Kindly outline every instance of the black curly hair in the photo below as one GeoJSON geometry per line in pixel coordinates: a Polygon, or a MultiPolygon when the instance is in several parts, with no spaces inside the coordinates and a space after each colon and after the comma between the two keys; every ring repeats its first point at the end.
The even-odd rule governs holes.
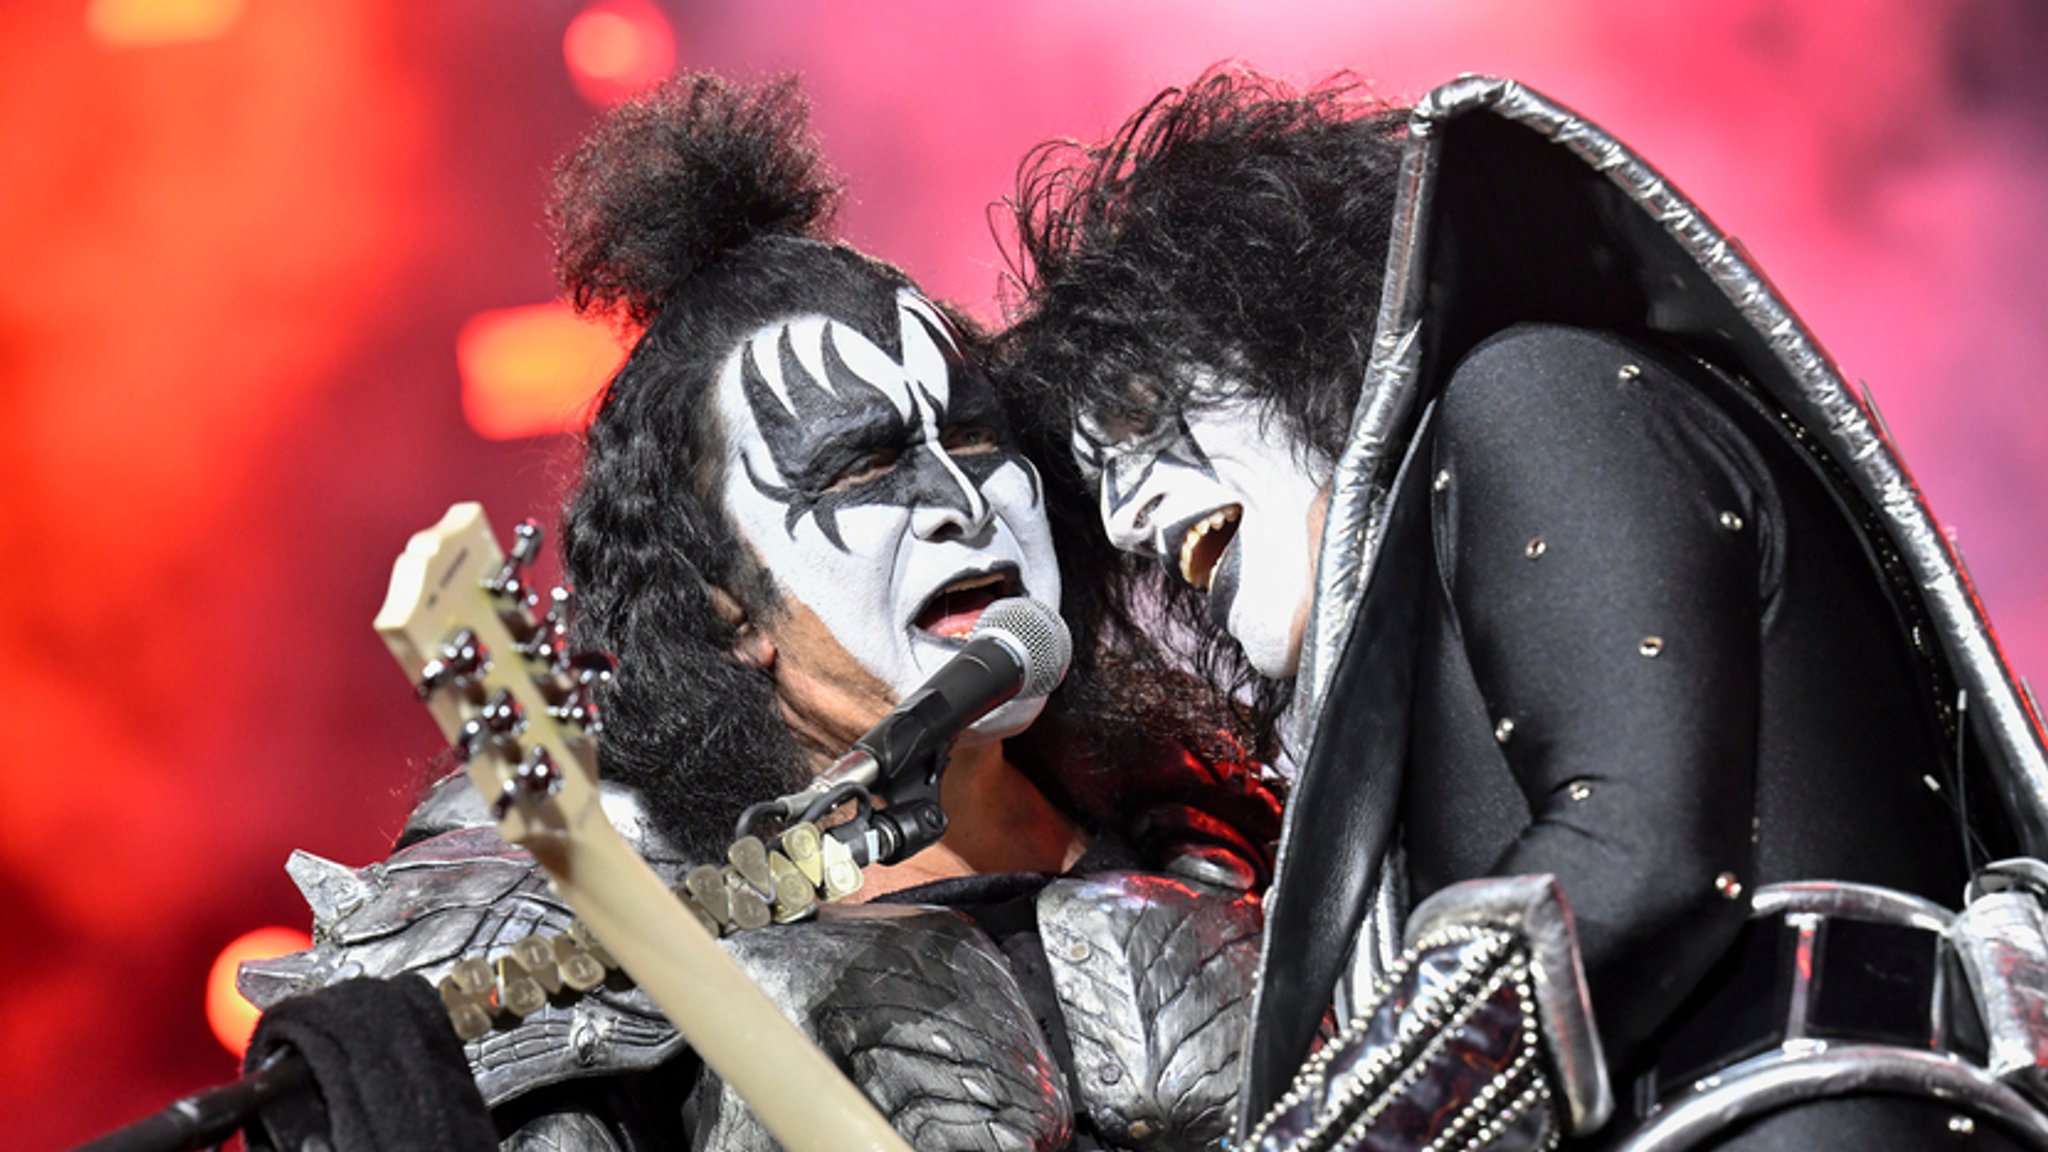
{"type": "MultiPolygon", "coordinates": [[[[575,643],[616,656],[618,674],[601,696],[606,722],[601,761],[606,775],[636,789],[660,830],[691,859],[721,859],[738,815],[748,805],[801,787],[810,765],[779,711],[772,672],[733,659],[739,632],[718,610],[714,591],[730,594],[750,620],[775,620],[783,595],[724,511],[722,426],[708,402],[725,360],[746,337],[779,319],[822,313],[855,327],[884,350],[899,352],[898,291],[913,285],[901,271],[825,237],[837,193],[808,135],[806,104],[793,78],[749,88],[707,74],[681,77],[614,111],[558,169],[552,207],[559,278],[575,307],[640,329],[637,343],[600,398],[585,437],[581,477],[563,512],[564,567],[576,590],[575,643]]],[[[1084,597],[1063,607],[1076,639],[1076,663],[1041,721],[1011,743],[1012,758],[1053,801],[1092,829],[1134,823],[1132,797],[1142,793],[1178,804],[1196,793],[1256,843],[1278,816],[1270,796],[1229,777],[1227,764],[1186,771],[1174,728],[1160,726],[1160,700],[1182,709],[1190,694],[1106,675],[1092,643],[1096,618],[1084,597]]],[[[947,308],[971,361],[987,345],[985,333],[947,308]]]]}
{"type": "MultiPolygon", "coordinates": [[[[1094,486],[1071,461],[1071,437],[1077,413],[1140,428],[1169,419],[1185,405],[1196,370],[1216,371],[1268,405],[1310,468],[1327,471],[1343,447],[1367,362],[1383,277],[1406,111],[1367,96],[1357,80],[1342,74],[1303,92],[1234,64],[1209,69],[1190,86],[1163,91],[1099,146],[1058,140],[1035,148],[1020,167],[1016,193],[1008,204],[1016,232],[1008,263],[1023,295],[1010,301],[1014,322],[998,350],[996,379],[1026,450],[1041,461],[1056,522],[1095,518],[1094,486]]],[[[1126,616],[1159,602],[1196,642],[1190,655],[1204,674],[1249,698],[1262,752],[1271,752],[1272,725],[1292,685],[1258,676],[1229,638],[1216,636],[1204,617],[1201,595],[1153,564],[1108,557],[1097,526],[1093,594],[1126,616]]]]}
{"type": "Polygon", "coordinates": [[[558,277],[576,308],[642,328],[640,339],[600,399],[585,437],[581,479],[564,510],[564,568],[577,593],[576,643],[615,655],[620,670],[602,698],[606,711],[605,774],[639,790],[656,822],[694,858],[721,858],[737,815],[746,805],[799,788],[808,775],[803,754],[779,714],[771,672],[734,661],[737,629],[715,609],[713,589],[730,594],[751,619],[774,619],[782,596],[723,511],[721,426],[706,398],[726,357],[746,336],[779,318],[823,312],[854,326],[885,349],[898,343],[896,292],[910,282],[899,270],[824,238],[838,192],[807,134],[807,106],[793,78],[750,88],[703,74],[681,77],[615,110],[557,170],[550,220],[556,232],[558,277]]]}

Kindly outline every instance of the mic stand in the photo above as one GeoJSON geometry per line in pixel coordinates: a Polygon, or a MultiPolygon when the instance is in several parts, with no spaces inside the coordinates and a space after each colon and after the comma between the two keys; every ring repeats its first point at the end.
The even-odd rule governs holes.
{"type": "Polygon", "coordinates": [[[814,823],[851,800],[859,800],[858,812],[849,820],[822,831],[846,846],[858,866],[899,863],[937,842],[949,827],[949,819],[939,801],[940,779],[953,742],[950,736],[940,743],[898,750],[892,762],[903,766],[883,778],[876,755],[858,745],[801,791],[750,806],[736,823],[735,838],[751,835],[759,821],[770,818],[814,823]],[[872,807],[875,798],[881,799],[886,807],[872,807]]]}
{"type": "Polygon", "coordinates": [[[846,846],[857,866],[898,863],[937,842],[948,827],[948,816],[934,798],[893,805],[886,809],[865,808],[851,819],[822,831],[846,846]]]}
{"type": "Polygon", "coordinates": [[[948,816],[938,801],[939,782],[947,745],[912,771],[902,773],[885,782],[879,793],[887,806],[865,809],[861,817],[831,829],[827,832],[847,844],[861,863],[895,864],[938,842],[948,828],[948,816]]]}

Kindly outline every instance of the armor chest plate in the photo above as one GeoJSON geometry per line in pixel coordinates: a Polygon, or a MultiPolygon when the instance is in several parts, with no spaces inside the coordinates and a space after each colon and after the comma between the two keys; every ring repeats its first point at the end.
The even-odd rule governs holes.
{"type": "Polygon", "coordinates": [[[1078,1106],[1106,1141],[1121,1148],[1176,1149],[1220,1148],[1234,1120],[1242,1051],[1257,967],[1262,912],[1256,896],[1223,892],[1156,874],[1125,873],[1056,881],[1042,892],[1038,906],[1040,931],[1073,1050],[1073,1081],[1078,1106]]]}
{"type": "MultiPolygon", "coordinates": [[[[1037,897],[1038,926],[1074,1066],[1064,1074],[1003,951],[966,916],[942,907],[876,905],[822,907],[817,919],[728,937],[724,945],[784,1012],[864,1089],[894,1126],[918,1148],[1055,1150],[1073,1144],[1079,1122],[1109,1146],[1143,1149],[1217,1148],[1231,1125],[1261,921],[1257,898],[1155,874],[1114,873],[1049,883],[1037,897]]],[[[309,953],[252,966],[243,983],[264,1003],[355,975],[444,974],[461,955],[495,955],[529,932],[565,929],[569,918],[523,855],[459,831],[360,871],[303,858],[294,864],[315,905],[319,942],[309,953]]],[[[654,1067],[685,1055],[683,1041],[637,987],[610,985],[555,1003],[467,1045],[486,1102],[495,1107],[543,1088],[654,1067]]],[[[707,1071],[694,1096],[692,1146],[719,1150],[774,1149],[774,1141],[736,1094],[707,1071]]],[[[552,1113],[538,1123],[560,1147],[620,1148],[609,1121],[571,1111],[552,1113]]]]}

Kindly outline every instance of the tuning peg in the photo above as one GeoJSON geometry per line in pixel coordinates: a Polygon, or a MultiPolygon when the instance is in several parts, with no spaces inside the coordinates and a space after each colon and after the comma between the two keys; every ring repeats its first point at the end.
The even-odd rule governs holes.
{"type": "Polygon", "coordinates": [[[500,615],[517,640],[523,643],[529,639],[537,627],[532,611],[538,600],[524,579],[524,570],[538,557],[544,533],[537,521],[526,520],[515,526],[513,546],[499,570],[483,581],[483,587],[501,601],[500,615]]]}
{"type": "Polygon", "coordinates": [[[610,653],[588,650],[571,654],[566,659],[566,670],[578,690],[589,696],[595,688],[608,684],[616,673],[617,661],[610,653]]]}
{"type": "Polygon", "coordinates": [[[574,726],[591,735],[599,735],[602,730],[598,705],[595,696],[595,688],[610,681],[616,666],[615,660],[607,654],[599,652],[583,652],[570,655],[563,661],[563,667],[553,682],[559,693],[549,711],[551,716],[563,723],[574,726]]]}
{"type": "Polygon", "coordinates": [[[501,735],[512,735],[523,729],[525,721],[523,709],[508,689],[501,689],[480,708],[479,717],[491,732],[501,735]]]}
{"type": "Polygon", "coordinates": [[[490,658],[488,650],[471,629],[463,628],[444,643],[439,657],[428,662],[422,669],[417,688],[421,699],[429,697],[446,685],[470,678],[487,668],[490,658]]]}
{"type": "Polygon", "coordinates": [[[517,769],[517,776],[526,791],[536,796],[551,796],[560,790],[562,783],[560,773],[551,755],[545,747],[536,745],[527,754],[517,769]]]}
{"type": "Polygon", "coordinates": [[[501,783],[497,794],[492,800],[490,807],[491,814],[494,820],[503,820],[519,800],[520,784],[515,778],[504,778],[501,783]]]}
{"type": "Polygon", "coordinates": [[[551,591],[547,610],[534,625],[531,635],[520,642],[520,651],[528,658],[555,672],[560,672],[566,667],[568,655],[568,626],[569,594],[566,589],[558,587],[551,591]]]}
{"type": "Polygon", "coordinates": [[[520,521],[514,528],[514,541],[508,561],[508,565],[515,568],[522,568],[531,564],[538,554],[544,540],[544,530],[538,522],[530,518],[520,521]]]}
{"type": "Polygon", "coordinates": [[[573,600],[573,593],[565,586],[556,586],[550,590],[547,599],[547,607],[542,616],[542,622],[545,627],[562,636],[566,637],[573,600]]]}
{"type": "Polygon", "coordinates": [[[514,544],[499,570],[484,581],[485,587],[501,595],[516,596],[525,593],[525,584],[521,577],[524,569],[538,556],[542,539],[542,529],[534,520],[525,520],[514,527],[514,544]]]}
{"type": "Polygon", "coordinates": [[[516,735],[525,728],[525,719],[522,707],[507,689],[499,689],[460,729],[454,741],[457,753],[465,763],[474,758],[488,745],[516,735]]]}
{"type": "Polygon", "coordinates": [[[559,722],[579,729],[587,733],[595,734],[601,730],[598,718],[598,708],[589,690],[581,685],[570,691],[559,704],[549,708],[549,715],[559,722]]]}
{"type": "Polygon", "coordinates": [[[503,780],[497,796],[493,798],[491,809],[494,819],[501,819],[522,799],[538,799],[552,796],[560,790],[562,783],[560,772],[553,759],[545,747],[537,745],[530,749],[510,777],[503,780]]]}

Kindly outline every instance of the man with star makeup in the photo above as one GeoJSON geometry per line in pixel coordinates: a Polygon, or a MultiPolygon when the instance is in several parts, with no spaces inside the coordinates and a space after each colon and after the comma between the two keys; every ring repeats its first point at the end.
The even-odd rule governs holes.
{"type": "Polygon", "coordinates": [[[1026,296],[996,374],[1058,518],[1088,507],[1135,564],[1070,577],[1172,607],[1216,681],[1255,700],[1297,765],[1268,912],[1239,1139],[1260,1152],[1441,1147],[1821,1148],[2032,1147],[2048,1140],[2032,1056],[2003,1062],[1973,1037],[1979,1027],[2041,1052],[2038,972],[2048,972],[2043,906],[2048,854],[2048,764],[2039,719],[2004,665],[1958,565],[1876,423],[1757,271],[1652,169],[1590,123],[1512,82],[1469,77],[1395,110],[1340,80],[1305,93],[1228,67],[1157,98],[1100,147],[1051,144],[1027,161],[1015,204],[1026,296]]]}
{"type": "MultiPolygon", "coordinates": [[[[761,327],[738,345],[719,373],[714,403],[724,437],[724,504],[748,551],[776,578],[783,603],[753,622],[729,595],[719,602],[745,629],[742,658],[775,672],[783,713],[800,741],[826,761],[845,749],[877,714],[919,686],[962,646],[982,609],[998,599],[1021,595],[1057,606],[1061,586],[1034,470],[1010,444],[994,392],[965,357],[952,324],[910,287],[895,290],[893,328],[871,339],[858,323],[813,313],[761,327]]],[[[1004,804],[1024,818],[986,848],[1011,859],[966,858],[950,843],[901,866],[925,874],[941,866],[972,871],[1006,863],[1058,872],[1077,859],[1084,837],[1030,791],[1020,790],[1004,804]]],[[[956,789],[1020,777],[991,762],[1003,738],[1025,730],[1045,704],[1043,698],[1006,704],[964,734],[945,782],[956,789]]]]}
{"type": "Polygon", "coordinates": [[[1272,412],[1210,372],[1195,377],[1178,411],[1145,434],[1121,436],[1084,412],[1076,422],[1073,453],[1099,491],[1102,523],[1112,543],[1126,551],[1159,559],[1186,587],[1202,594],[1203,616],[1212,629],[1229,634],[1257,674],[1279,680],[1293,677],[1309,606],[1315,548],[1324,508],[1327,465],[1304,460],[1279,431],[1272,412]]]}
{"type": "MultiPolygon", "coordinates": [[[[782,716],[813,764],[827,763],[959,650],[988,604],[1016,595],[1057,606],[1061,586],[1035,473],[1010,443],[994,393],[964,355],[953,325],[914,289],[896,288],[884,330],[867,336],[863,317],[842,320],[815,313],[772,322],[742,339],[719,372],[711,404],[722,437],[723,506],[747,552],[776,582],[780,603],[750,613],[734,595],[714,593],[714,600],[741,632],[738,658],[773,675],[782,716]]],[[[920,879],[985,871],[1064,871],[1084,849],[1087,836],[1003,759],[1001,740],[1026,730],[1045,705],[1043,698],[1008,702],[962,734],[944,779],[949,810],[989,803],[1007,815],[1003,823],[969,820],[961,836],[869,878],[884,889],[920,879]]]]}
{"type": "MultiPolygon", "coordinates": [[[[751,89],[699,74],[615,109],[558,172],[554,208],[560,277],[579,310],[624,318],[640,335],[593,414],[561,531],[578,647],[612,653],[617,674],[602,691],[601,773],[612,818],[672,884],[703,862],[721,863],[747,808],[799,790],[958,652],[992,602],[1024,596],[1061,611],[1075,638],[1075,662],[1052,697],[1003,704],[957,738],[939,780],[946,835],[900,864],[868,868],[858,904],[725,937],[730,952],[916,1147],[957,1149],[1218,1148],[1229,1131],[1278,800],[1229,742],[1229,700],[1167,666],[1118,605],[1067,591],[1072,560],[1056,555],[1039,473],[1019,449],[976,354],[986,339],[890,266],[824,236],[834,190],[807,136],[805,103],[790,80],[751,89]]],[[[702,1066],[638,990],[606,986],[495,1028],[466,1050],[486,1101],[516,1147],[767,1149],[773,1141],[743,1101],[702,1066]]],[[[291,965],[303,988],[351,974],[442,973],[462,955],[496,957],[521,936],[565,929],[569,915],[524,853],[504,848],[458,779],[420,806],[393,859],[361,871],[299,862],[323,943],[291,965]]]]}

